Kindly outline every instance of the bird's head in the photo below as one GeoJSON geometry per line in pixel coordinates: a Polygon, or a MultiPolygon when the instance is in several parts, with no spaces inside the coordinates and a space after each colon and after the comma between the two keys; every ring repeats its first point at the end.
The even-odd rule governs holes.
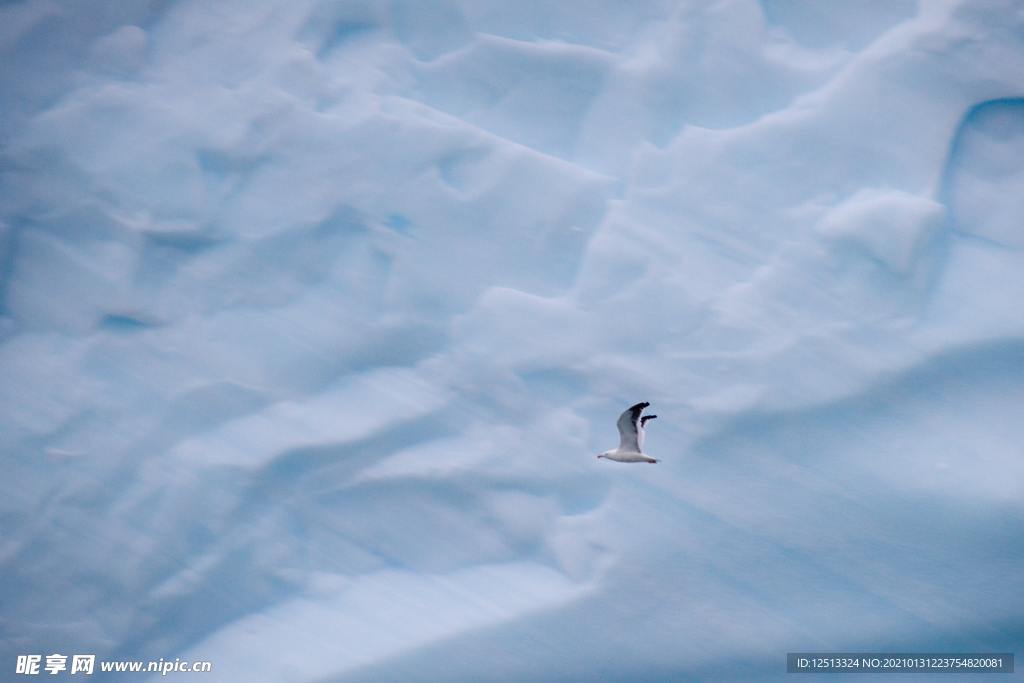
{"type": "Polygon", "coordinates": [[[607,451],[605,452],[603,452],[597,455],[597,459],[606,458],[607,458],[609,452],[607,451]]]}

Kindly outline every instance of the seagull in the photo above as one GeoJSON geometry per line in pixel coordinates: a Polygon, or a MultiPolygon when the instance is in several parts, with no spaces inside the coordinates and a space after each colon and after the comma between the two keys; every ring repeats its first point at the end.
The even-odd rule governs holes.
{"type": "Polygon", "coordinates": [[[617,449],[606,451],[598,455],[597,459],[604,458],[621,462],[632,463],[638,462],[657,463],[657,459],[651,458],[642,452],[644,437],[644,424],[649,420],[656,418],[656,415],[646,415],[641,417],[641,412],[651,404],[647,402],[642,402],[634,405],[623,412],[618,419],[617,424],[620,435],[620,444],[617,449]]]}

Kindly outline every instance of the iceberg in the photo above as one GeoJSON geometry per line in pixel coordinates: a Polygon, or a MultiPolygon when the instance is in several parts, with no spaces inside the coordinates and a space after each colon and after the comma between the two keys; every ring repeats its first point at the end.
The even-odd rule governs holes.
{"type": "Polygon", "coordinates": [[[0,418],[0,665],[11,675],[20,656],[95,654],[97,680],[123,680],[100,662],[211,661],[207,681],[335,681],[782,680],[787,652],[1012,652],[1024,645],[1024,315],[1024,15],[1012,0],[821,4],[800,1],[513,3],[491,0],[63,3],[15,0],[0,6],[0,418]],[[659,418],[646,439],[658,467],[603,467],[593,456],[615,439],[614,416],[639,400],[657,405],[659,418]]]}

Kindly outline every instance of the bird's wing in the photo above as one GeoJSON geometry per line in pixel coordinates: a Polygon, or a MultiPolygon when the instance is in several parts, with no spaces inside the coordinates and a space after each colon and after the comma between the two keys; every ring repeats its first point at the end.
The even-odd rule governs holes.
{"type": "Polygon", "coordinates": [[[649,404],[648,402],[642,402],[632,406],[621,414],[617,421],[617,425],[620,435],[620,443],[619,450],[625,452],[640,452],[640,445],[638,439],[639,418],[641,413],[649,404]]]}
{"type": "Polygon", "coordinates": [[[657,415],[645,415],[640,418],[637,434],[637,439],[639,448],[639,452],[643,453],[643,449],[645,437],[645,425],[647,421],[657,418],[657,415]]]}

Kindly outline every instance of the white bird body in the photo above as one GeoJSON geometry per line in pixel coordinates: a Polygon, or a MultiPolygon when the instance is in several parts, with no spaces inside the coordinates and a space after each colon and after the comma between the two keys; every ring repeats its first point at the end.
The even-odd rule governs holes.
{"type": "Polygon", "coordinates": [[[644,462],[653,464],[659,461],[642,453],[636,452],[623,452],[616,449],[598,455],[597,457],[627,463],[644,462]]]}
{"type": "Polygon", "coordinates": [[[620,435],[620,444],[618,448],[601,453],[596,457],[627,463],[643,462],[648,463],[657,463],[658,460],[647,455],[642,452],[644,437],[644,422],[657,417],[656,415],[641,416],[642,411],[649,406],[649,402],[642,402],[632,406],[622,413],[617,421],[617,425],[620,435]]]}

